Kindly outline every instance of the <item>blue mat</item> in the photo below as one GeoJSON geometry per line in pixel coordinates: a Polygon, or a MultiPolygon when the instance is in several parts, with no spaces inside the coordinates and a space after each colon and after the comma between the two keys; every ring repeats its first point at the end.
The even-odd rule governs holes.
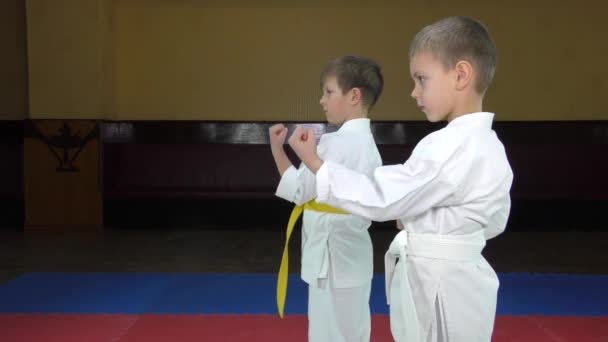
{"type": "MultiPolygon", "coordinates": [[[[276,314],[275,296],[276,274],[211,274],[127,273],[28,273],[0,285],[0,313],[20,313],[137,314],[148,313],[171,314],[276,314]]],[[[547,315],[608,316],[608,295],[604,292],[608,287],[608,276],[509,273],[499,275],[501,286],[499,292],[498,315],[547,315]]],[[[290,275],[286,309],[286,314],[306,314],[307,293],[306,287],[297,274],[290,275]]],[[[388,314],[388,307],[385,302],[383,275],[376,275],[373,280],[371,304],[372,314],[388,314]]]]}

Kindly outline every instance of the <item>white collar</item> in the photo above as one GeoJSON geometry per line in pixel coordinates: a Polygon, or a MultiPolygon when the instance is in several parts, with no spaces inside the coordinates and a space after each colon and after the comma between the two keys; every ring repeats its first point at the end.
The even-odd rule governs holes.
{"type": "Polygon", "coordinates": [[[343,132],[369,132],[371,131],[370,124],[371,126],[370,119],[368,118],[359,118],[355,119],[352,119],[345,122],[341,126],[338,131],[343,132]]]}
{"type": "Polygon", "coordinates": [[[492,124],[494,116],[494,114],[489,112],[478,112],[472,113],[462,115],[454,119],[448,123],[447,127],[477,126],[480,126],[486,128],[491,129],[492,124]]]}

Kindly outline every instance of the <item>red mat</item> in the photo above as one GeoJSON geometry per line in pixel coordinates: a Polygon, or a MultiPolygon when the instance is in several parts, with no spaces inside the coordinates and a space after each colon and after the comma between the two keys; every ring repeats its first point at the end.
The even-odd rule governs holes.
{"type": "MultiPolygon", "coordinates": [[[[0,342],[31,342],[35,341],[54,342],[141,342],[236,341],[262,341],[267,342],[286,341],[293,342],[306,341],[306,317],[300,315],[288,316],[282,320],[275,316],[263,315],[84,315],[59,314],[0,314],[0,342]]],[[[498,316],[492,341],[497,342],[549,341],[608,342],[608,317],[511,316],[498,316]]],[[[388,316],[374,315],[372,321],[372,341],[377,342],[391,341],[388,316]]]]}

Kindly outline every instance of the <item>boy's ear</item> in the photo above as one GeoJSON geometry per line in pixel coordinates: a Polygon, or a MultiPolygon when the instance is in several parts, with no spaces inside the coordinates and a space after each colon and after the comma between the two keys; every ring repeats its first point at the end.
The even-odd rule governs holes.
{"type": "Polygon", "coordinates": [[[356,87],[354,88],[352,88],[349,92],[350,94],[349,98],[352,104],[356,104],[361,101],[362,94],[360,89],[356,87]]]}
{"type": "Polygon", "coordinates": [[[456,83],[457,90],[462,90],[473,84],[473,79],[474,75],[473,68],[470,62],[462,60],[456,63],[455,68],[457,78],[456,83]]]}

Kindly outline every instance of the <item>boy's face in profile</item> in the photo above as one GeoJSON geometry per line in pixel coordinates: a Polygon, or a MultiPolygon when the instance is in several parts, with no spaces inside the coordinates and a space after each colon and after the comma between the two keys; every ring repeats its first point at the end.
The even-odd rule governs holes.
{"type": "Polygon", "coordinates": [[[456,78],[455,70],[451,69],[446,69],[442,63],[429,52],[421,52],[414,55],[410,62],[410,72],[414,82],[414,88],[411,95],[416,101],[418,106],[430,122],[436,122],[444,120],[449,120],[455,105],[455,96],[456,92],[455,83],[456,78]]]}
{"type": "Polygon", "coordinates": [[[322,88],[322,96],[320,100],[320,103],[326,116],[327,120],[330,124],[341,125],[346,119],[349,105],[347,95],[343,93],[338,84],[335,76],[329,76],[324,80],[322,88]]]}

